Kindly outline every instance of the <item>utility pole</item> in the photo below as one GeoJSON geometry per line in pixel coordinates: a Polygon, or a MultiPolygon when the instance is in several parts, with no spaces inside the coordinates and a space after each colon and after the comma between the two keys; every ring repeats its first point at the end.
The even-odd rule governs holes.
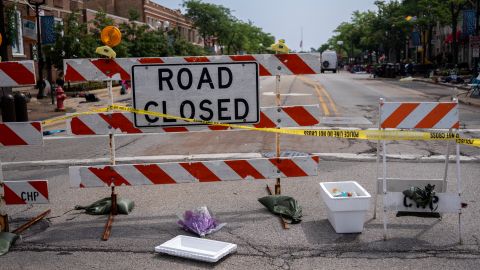
{"type": "Polygon", "coordinates": [[[44,4],[45,4],[45,0],[28,0],[29,4],[34,5],[35,7],[36,20],[37,28],[37,44],[38,64],[39,82],[37,83],[39,90],[38,94],[37,95],[37,99],[43,99],[44,95],[44,91],[43,70],[44,64],[42,52],[42,47],[40,31],[40,12],[39,7],[44,4]]]}

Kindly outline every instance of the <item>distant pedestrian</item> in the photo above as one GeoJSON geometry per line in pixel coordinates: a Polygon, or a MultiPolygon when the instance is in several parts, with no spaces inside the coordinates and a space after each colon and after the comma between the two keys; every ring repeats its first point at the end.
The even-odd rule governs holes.
{"type": "Polygon", "coordinates": [[[126,80],[122,80],[121,83],[121,89],[120,94],[123,95],[127,94],[129,87],[129,85],[127,81],[126,80]]]}

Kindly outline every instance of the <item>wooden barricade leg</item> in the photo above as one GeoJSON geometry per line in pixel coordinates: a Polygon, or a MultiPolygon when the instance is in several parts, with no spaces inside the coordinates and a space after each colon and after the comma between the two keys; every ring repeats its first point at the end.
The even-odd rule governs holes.
{"type": "Polygon", "coordinates": [[[12,231],[12,233],[16,234],[20,234],[44,218],[49,214],[50,214],[51,210],[49,209],[36,217],[32,219],[26,223],[22,225],[18,228],[12,231]]]}
{"type": "MultiPolygon", "coordinates": [[[[108,240],[111,234],[111,230],[113,223],[115,214],[117,216],[117,195],[115,192],[115,186],[111,186],[111,207],[109,216],[105,226],[103,234],[101,239],[104,241],[108,240]]],[[[116,155],[115,138],[114,133],[115,135],[115,130],[111,130],[109,135],[110,161],[111,165],[116,165],[116,155]]],[[[112,82],[110,79],[108,82],[109,101],[109,105],[113,105],[113,99],[112,82]]]]}
{"type": "MultiPolygon", "coordinates": [[[[280,108],[281,103],[280,88],[280,82],[281,78],[280,75],[276,75],[276,104],[277,108],[280,108]]],[[[276,143],[276,156],[278,160],[280,157],[280,135],[279,133],[275,133],[276,143]]],[[[275,190],[275,194],[280,196],[281,192],[281,182],[280,177],[276,179],[275,190]]],[[[279,127],[279,119],[277,119],[277,130],[279,127]]],[[[280,162],[280,160],[277,161],[280,162]]]]}
{"type": "MultiPolygon", "coordinates": [[[[460,160],[460,146],[457,142],[456,144],[456,164],[457,188],[458,195],[461,199],[462,189],[461,181],[460,160]]],[[[462,231],[461,212],[461,207],[458,216],[458,223],[459,243],[462,244],[463,244],[462,235],[462,231]]]]}
{"type": "MultiPolygon", "coordinates": [[[[276,89],[276,105],[279,110],[281,105],[280,85],[281,77],[280,75],[276,75],[276,81],[275,85],[276,89]]],[[[279,133],[275,133],[275,144],[277,163],[281,163],[280,156],[280,135],[279,133]]],[[[276,177],[276,182],[274,188],[274,194],[276,195],[280,195],[281,193],[281,180],[279,176],[277,179],[276,177]]],[[[283,217],[280,217],[281,224],[284,229],[289,229],[289,225],[283,217]]],[[[269,195],[273,195],[272,191],[268,185],[267,184],[266,188],[269,195]]],[[[277,118],[277,129],[280,128],[280,120],[281,119],[277,118]]]]}
{"type": "Polygon", "coordinates": [[[109,216],[107,222],[105,226],[103,236],[102,234],[102,239],[103,241],[107,241],[109,238],[111,234],[111,228],[113,224],[114,218],[114,216],[118,214],[117,207],[117,196],[115,193],[115,188],[116,187],[112,186],[111,201],[111,207],[109,216]]]}
{"type": "MultiPolygon", "coordinates": [[[[5,211],[4,206],[5,205],[3,196],[4,195],[0,196],[0,232],[8,232],[9,230],[8,216],[5,211]]],[[[0,189],[3,189],[3,175],[1,159],[0,161],[0,189]]]]}

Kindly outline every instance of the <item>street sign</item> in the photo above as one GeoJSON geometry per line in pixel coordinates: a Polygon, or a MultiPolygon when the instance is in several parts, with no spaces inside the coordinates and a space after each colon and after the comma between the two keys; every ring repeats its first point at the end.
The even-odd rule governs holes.
{"type": "Polygon", "coordinates": [[[7,205],[20,204],[45,204],[49,203],[48,192],[48,180],[30,180],[28,181],[5,181],[3,186],[4,190],[4,198],[7,205]]]}
{"type": "MultiPolygon", "coordinates": [[[[132,71],[133,105],[135,109],[152,111],[187,118],[192,118],[200,120],[227,123],[257,123],[259,119],[259,85],[258,78],[259,74],[257,62],[234,62],[230,63],[199,63],[179,64],[133,65],[132,71]]],[[[173,119],[155,117],[148,115],[135,114],[134,121],[136,127],[153,127],[176,126],[199,125],[199,123],[194,123],[173,119]]]]}

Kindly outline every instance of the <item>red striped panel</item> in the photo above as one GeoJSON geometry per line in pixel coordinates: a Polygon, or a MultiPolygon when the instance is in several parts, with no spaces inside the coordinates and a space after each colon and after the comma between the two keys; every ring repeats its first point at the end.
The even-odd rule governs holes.
{"type": "Polygon", "coordinates": [[[436,107],[427,114],[415,127],[416,128],[432,128],[448,114],[451,110],[455,108],[457,104],[453,103],[439,103],[436,107]]]}
{"type": "Polygon", "coordinates": [[[121,79],[124,80],[130,80],[130,76],[128,72],[123,69],[115,60],[105,59],[98,59],[94,60],[91,60],[91,63],[94,65],[103,73],[108,77],[110,77],[110,78],[116,74],[120,74],[121,79]]]}
{"type": "MultiPolygon", "coordinates": [[[[229,57],[234,61],[258,61],[251,55],[234,55],[229,57]]],[[[264,66],[259,63],[258,62],[259,70],[259,76],[272,76],[272,75],[264,66]]]]}
{"type": "Polygon", "coordinates": [[[67,64],[66,66],[65,81],[86,81],[86,80],[79,72],[74,69],[71,65],[67,64]]]}
{"type": "Polygon", "coordinates": [[[283,159],[271,158],[270,161],[273,164],[284,174],[288,177],[294,177],[309,176],[302,169],[291,160],[287,159],[283,159]]]}
{"type": "Polygon", "coordinates": [[[0,144],[7,146],[24,145],[28,145],[28,143],[26,142],[12,130],[5,124],[4,123],[0,123],[0,144]]]}
{"type": "Polygon", "coordinates": [[[76,135],[95,135],[95,132],[82,122],[78,117],[75,117],[71,119],[71,125],[70,123],[72,133],[76,135]]]}
{"type": "Polygon", "coordinates": [[[5,202],[7,205],[12,204],[26,204],[26,202],[19,196],[6,185],[3,185],[4,191],[4,198],[5,202]]]}
{"type": "Polygon", "coordinates": [[[41,132],[41,122],[32,122],[31,125],[39,132],[41,132]]]}
{"type": "Polygon", "coordinates": [[[395,128],[413,111],[419,106],[419,103],[402,103],[392,114],[391,112],[390,116],[381,123],[381,128],[395,128]]]}
{"type": "Polygon", "coordinates": [[[88,168],[91,172],[97,176],[100,180],[107,184],[107,186],[119,186],[123,184],[129,186],[130,186],[130,183],[113,169],[112,167],[107,166],[102,169],[103,168],[94,168],[92,167],[88,168]]]}
{"type": "Polygon", "coordinates": [[[193,176],[199,180],[201,182],[209,182],[222,181],[211,171],[203,163],[199,162],[195,162],[191,163],[178,163],[193,176]]]}
{"type": "Polygon", "coordinates": [[[22,85],[31,84],[35,84],[35,74],[23,65],[17,62],[3,62],[1,63],[0,64],[0,70],[2,70],[9,77],[14,80],[17,84],[22,85]]]}
{"type": "Polygon", "coordinates": [[[100,113],[99,116],[106,122],[115,129],[119,129],[123,132],[130,133],[142,133],[142,131],[134,126],[134,124],[122,113],[118,113],[104,114],[100,113]]]}
{"type": "Polygon", "coordinates": [[[188,129],[185,127],[163,127],[163,130],[166,132],[188,132],[188,129]]]}
{"type": "Polygon", "coordinates": [[[276,126],[276,124],[267,117],[264,113],[260,111],[260,120],[258,124],[254,124],[254,127],[259,128],[275,128],[276,126]]]}
{"type": "Polygon", "coordinates": [[[143,64],[160,64],[165,62],[160,58],[140,58],[138,61],[143,64]]]}
{"type": "Polygon", "coordinates": [[[255,179],[265,179],[265,177],[254,167],[247,161],[245,160],[226,160],[225,163],[241,177],[245,179],[249,176],[253,177],[255,179]]]}
{"type": "Polygon", "coordinates": [[[450,128],[459,129],[460,127],[460,122],[458,121],[450,128]]]}
{"type": "Polygon", "coordinates": [[[29,184],[43,196],[47,199],[49,198],[48,193],[48,182],[46,181],[28,181],[29,184]]]}
{"type": "Polygon", "coordinates": [[[199,56],[201,57],[184,57],[185,61],[190,62],[188,63],[204,62],[210,62],[210,61],[207,57],[203,56],[199,56]]]}
{"type": "Polygon", "coordinates": [[[148,164],[150,165],[134,165],[135,168],[139,171],[146,177],[154,184],[174,184],[176,183],[174,179],[173,179],[164,171],[157,165],[153,164],[148,164]]]}
{"type": "Polygon", "coordinates": [[[312,156],[312,159],[318,164],[320,160],[319,161],[319,156],[312,156]]]}
{"type": "Polygon", "coordinates": [[[299,55],[295,54],[277,54],[279,55],[275,55],[292,73],[297,75],[300,74],[316,74],[316,72],[311,68],[301,59],[299,55]]]}
{"type": "Polygon", "coordinates": [[[211,125],[207,127],[211,130],[217,131],[220,130],[227,130],[230,128],[227,126],[219,126],[211,125]]]}
{"type": "Polygon", "coordinates": [[[300,126],[310,126],[315,125],[319,123],[317,119],[307,111],[304,107],[300,106],[296,106],[294,107],[288,107],[282,108],[284,112],[288,115],[300,126]]]}

